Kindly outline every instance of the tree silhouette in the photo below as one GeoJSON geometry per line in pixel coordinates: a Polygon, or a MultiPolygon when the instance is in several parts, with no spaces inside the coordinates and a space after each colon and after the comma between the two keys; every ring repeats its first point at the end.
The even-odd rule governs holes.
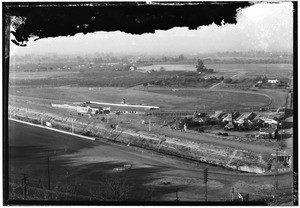
{"type": "Polygon", "coordinates": [[[206,67],[204,65],[203,61],[200,59],[198,59],[196,67],[196,69],[198,72],[202,72],[206,71],[206,67]]]}

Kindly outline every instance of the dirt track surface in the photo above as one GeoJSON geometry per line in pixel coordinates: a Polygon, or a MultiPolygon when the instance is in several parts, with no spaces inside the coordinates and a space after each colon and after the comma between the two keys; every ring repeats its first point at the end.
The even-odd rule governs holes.
{"type": "MultiPolygon", "coordinates": [[[[203,200],[204,189],[202,180],[203,174],[203,168],[209,168],[209,181],[208,185],[209,191],[208,199],[216,201],[228,199],[228,194],[233,186],[237,188],[237,185],[243,184],[242,190],[246,190],[255,194],[263,187],[272,187],[273,181],[273,176],[261,176],[249,174],[244,174],[214,166],[198,163],[190,163],[185,160],[180,160],[174,157],[170,157],[137,148],[97,141],[91,141],[60,133],[34,127],[10,121],[9,124],[9,168],[11,180],[17,180],[23,172],[29,174],[29,180],[36,180],[40,179],[45,180],[47,163],[46,161],[48,150],[50,150],[51,164],[51,175],[53,182],[56,180],[72,180],[78,183],[87,183],[96,182],[104,172],[111,173],[114,168],[123,166],[125,164],[132,164],[132,169],[128,170],[124,172],[128,178],[139,189],[144,189],[153,188],[156,190],[153,194],[153,200],[174,200],[175,191],[179,186],[180,196],[182,200],[192,201],[203,200]],[[163,182],[170,182],[169,185],[164,185],[163,182]],[[252,188],[256,185],[256,189],[252,188]]],[[[279,187],[290,187],[291,178],[290,174],[284,174],[279,176],[279,187]]]]}
{"type": "Polygon", "coordinates": [[[44,99],[48,104],[50,100],[61,103],[62,101],[73,102],[81,102],[93,100],[99,102],[103,102],[120,103],[121,99],[125,97],[127,104],[143,104],[159,106],[163,109],[168,110],[211,110],[213,111],[223,109],[245,110],[252,107],[256,107],[265,106],[270,104],[270,99],[267,95],[253,92],[219,90],[191,89],[190,88],[182,89],[177,92],[173,92],[171,88],[149,88],[142,90],[138,90],[122,88],[97,88],[75,87],[44,87],[38,88],[30,87],[26,88],[18,87],[12,87],[9,92],[11,97],[15,96],[26,97],[30,99],[44,99]],[[251,102],[257,102],[260,104],[253,106],[251,102]],[[184,92],[184,95],[179,94],[184,92]],[[250,103],[248,106],[246,102],[250,103]]]}

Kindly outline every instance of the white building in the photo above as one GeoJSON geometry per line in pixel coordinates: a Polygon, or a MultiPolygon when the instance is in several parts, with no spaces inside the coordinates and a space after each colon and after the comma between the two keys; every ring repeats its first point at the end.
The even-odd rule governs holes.
{"type": "Polygon", "coordinates": [[[277,80],[268,80],[268,83],[276,84],[279,83],[279,80],[275,79],[277,80]]]}

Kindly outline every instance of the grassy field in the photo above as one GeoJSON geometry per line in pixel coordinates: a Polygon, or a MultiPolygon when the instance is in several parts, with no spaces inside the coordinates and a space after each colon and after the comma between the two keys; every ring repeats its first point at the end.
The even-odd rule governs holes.
{"type": "MultiPolygon", "coordinates": [[[[292,64],[206,64],[205,67],[213,69],[216,73],[213,75],[218,76],[230,77],[240,72],[245,72],[244,77],[253,78],[257,76],[266,76],[269,78],[284,78],[289,76],[290,72],[292,72],[293,68],[292,64]]],[[[150,65],[152,66],[139,67],[140,70],[144,71],[148,71],[152,69],[159,70],[163,66],[166,70],[175,71],[195,71],[196,69],[195,65],[150,65]]]]}
{"type": "Polygon", "coordinates": [[[58,71],[48,71],[46,72],[13,72],[9,74],[9,79],[12,80],[27,80],[40,79],[57,78],[66,77],[78,74],[80,72],[76,72],[58,71]]]}

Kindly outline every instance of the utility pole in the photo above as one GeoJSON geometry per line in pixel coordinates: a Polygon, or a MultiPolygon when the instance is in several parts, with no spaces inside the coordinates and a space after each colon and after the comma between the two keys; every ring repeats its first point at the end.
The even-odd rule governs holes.
{"type": "Polygon", "coordinates": [[[175,201],[179,201],[178,192],[178,187],[176,190],[176,197],[175,201]]]}
{"type": "Polygon", "coordinates": [[[149,133],[151,130],[151,120],[149,118],[149,133]]]}
{"type": "Polygon", "coordinates": [[[281,124],[281,142],[283,139],[283,125],[282,120],[280,124],[281,124]]]}
{"type": "Polygon", "coordinates": [[[107,113],[106,116],[107,117],[106,120],[107,118],[107,123],[109,123],[109,115],[107,113]]]}
{"type": "Polygon", "coordinates": [[[48,150],[47,161],[47,169],[48,183],[48,190],[50,190],[50,157],[49,152],[48,150]]]}
{"type": "Polygon", "coordinates": [[[203,174],[204,174],[204,178],[203,182],[205,185],[205,201],[207,201],[207,188],[208,174],[208,168],[205,168],[203,174]]]}
{"type": "Polygon", "coordinates": [[[72,120],[72,133],[74,133],[74,125],[72,120]]]}
{"type": "Polygon", "coordinates": [[[41,124],[43,127],[43,118],[41,118],[41,124]]]}
{"type": "Polygon", "coordinates": [[[277,192],[278,184],[278,149],[276,149],[276,182],[275,187],[277,192]]]}
{"type": "Polygon", "coordinates": [[[276,149],[275,163],[274,178],[274,205],[277,199],[277,195],[278,181],[278,149],[276,149]]]}
{"type": "Polygon", "coordinates": [[[26,200],[27,196],[27,180],[28,176],[25,174],[23,174],[22,182],[23,186],[23,199],[26,200]]]}
{"type": "Polygon", "coordinates": [[[231,197],[232,197],[231,201],[234,201],[234,187],[232,187],[231,193],[231,197]]]}

